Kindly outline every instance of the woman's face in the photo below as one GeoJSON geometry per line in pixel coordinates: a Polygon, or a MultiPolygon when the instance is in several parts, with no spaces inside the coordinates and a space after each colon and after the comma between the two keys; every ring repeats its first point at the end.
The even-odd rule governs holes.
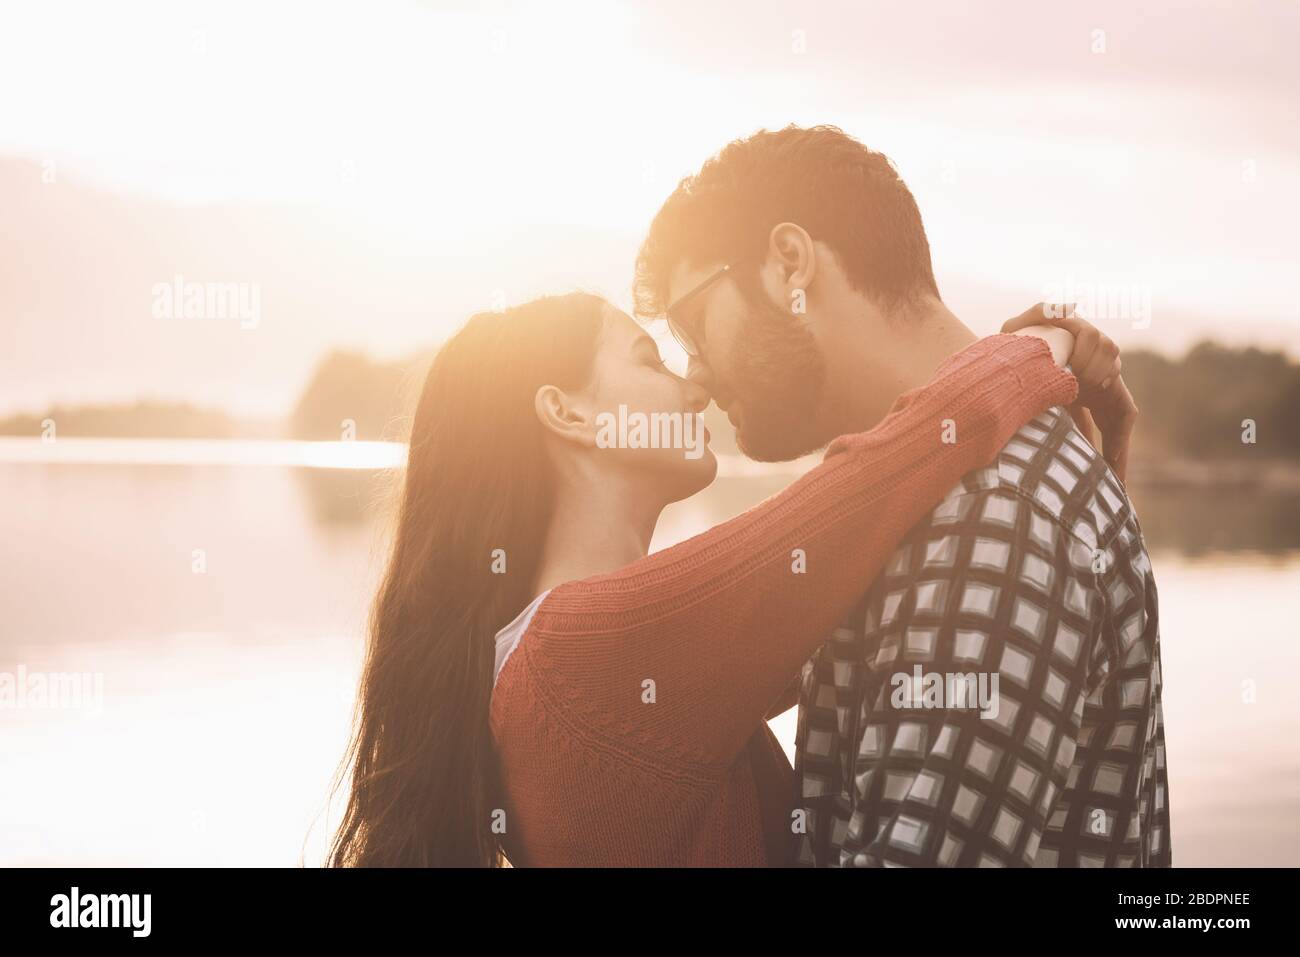
{"type": "Polygon", "coordinates": [[[580,400],[596,428],[595,461],[605,468],[633,473],[637,481],[648,482],[665,503],[680,500],[707,486],[716,475],[717,461],[708,445],[709,435],[700,415],[710,400],[704,388],[674,374],[663,365],[657,345],[630,316],[606,304],[591,379],[580,400]]]}

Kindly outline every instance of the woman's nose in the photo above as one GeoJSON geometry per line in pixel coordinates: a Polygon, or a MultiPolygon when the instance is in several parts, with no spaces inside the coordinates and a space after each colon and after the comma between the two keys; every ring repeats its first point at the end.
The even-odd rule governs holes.
{"type": "Polygon", "coordinates": [[[685,378],[690,382],[698,386],[711,394],[713,390],[714,382],[712,371],[698,356],[691,356],[689,360],[685,378]]]}
{"type": "Polygon", "coordinates": [[[711,399],[712,376],[707,367],[696,358],[691,358],[685,379],[688,404],[693,411],[703,411],[708,405],[711,399]]]}

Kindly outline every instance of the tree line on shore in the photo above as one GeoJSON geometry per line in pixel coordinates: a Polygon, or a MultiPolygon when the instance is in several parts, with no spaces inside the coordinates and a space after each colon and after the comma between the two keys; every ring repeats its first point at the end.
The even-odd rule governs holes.
{"type": "MultiPolygon", "coordinates": [[[[1242,459],[1262,453],[1268,458],[1300,459],[1300,365],[1281,352],[1202,341],[1177,360],[1144,349],[1125,352],[1123,372],[1140,410],[1134,455],[1217,459],[1242,459]]],[[[0,434],[36,436],[52,431],[61,436],[200,438],[259,438],[404,440],[430,352],[391,362],[378,361],[356,352],[335,350],[321,359],[291,412],[281,422],[237,418],[219,410],[160,400],[145,400],[131,404],[55,407],[42,414],[15,415],[0,421],[0,434]]],[[[731,429],[712,405],[706,416],[717,451],[734,451],[731,429]]]]}

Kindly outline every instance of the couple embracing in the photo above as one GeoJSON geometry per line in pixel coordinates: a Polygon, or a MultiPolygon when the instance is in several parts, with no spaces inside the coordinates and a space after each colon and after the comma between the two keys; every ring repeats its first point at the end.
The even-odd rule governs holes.
{"type": "Polygon", "coordinates": [[[345,866],[728,866],[1167,866],[1171,864],[1155,578],[1124,480],[1135,412],[1113,342],[1065,308],[1037,306],[981,339],[941,302],[918,205],[888,159],[833,127],[788,128],[732,142],[676,187],[652,221],[635,265],[635,311],[642,320],[663,318],[692,360],[685,378],[671,372],[638,321],[591,294],[558,295],[470,318],[433,359],[415,412],[391,558],[374,604],[353,742],[349,799],[330,862],[345,866]],[[717,472],[714,454],[598,441],[612,412],[699,414],[712,399],[730,417],[740,451],[760,462],[786,461],[825,448],[823,462],[763,504],[678,545],[648,554],[660,511],[708,486],[717,472]],[[799,705],[795,765],[791,767],[765,720],[799,705]],[[996,703],[962,691],[992,688],[996,703]]]}

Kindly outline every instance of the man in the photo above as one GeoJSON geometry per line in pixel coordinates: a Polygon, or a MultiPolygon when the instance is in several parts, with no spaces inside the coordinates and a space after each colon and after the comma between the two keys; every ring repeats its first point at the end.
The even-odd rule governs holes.
{"type": "MultiPolygon", "coordinates": [[[[1091,398],[1106,460],[1086,441],[1067,410],[1056,407],[1024,427],[993,464],[968,474],[908,536],[852,614],[805,667],[799,693],[795,862],[806,866],[1167,866],[1171,863],[1156,589],[1140,526],[1121,480],[1136,407],[1117,373],[1091,398]]],[[[678,186],[657,214],[638,257],[635,293],[640,314],[664,316],[693,359],[690,375],[706,386],[734,425],[740,450],[760,461],[787,460],[824,446],[836,435],[869,429],[946,358],[977,338],[940,300],[926,236],[914,199],[887,159],[833,127],[789,128],[734,141],[678,186]]],[[[1075,323],[1080,339],[1070,364],[1114,362],[1114,343],[1075,323]]],[[[1070,328],[1069,317],[1021,317],[1015,326],[1051,318],[1070,328]]]]}

